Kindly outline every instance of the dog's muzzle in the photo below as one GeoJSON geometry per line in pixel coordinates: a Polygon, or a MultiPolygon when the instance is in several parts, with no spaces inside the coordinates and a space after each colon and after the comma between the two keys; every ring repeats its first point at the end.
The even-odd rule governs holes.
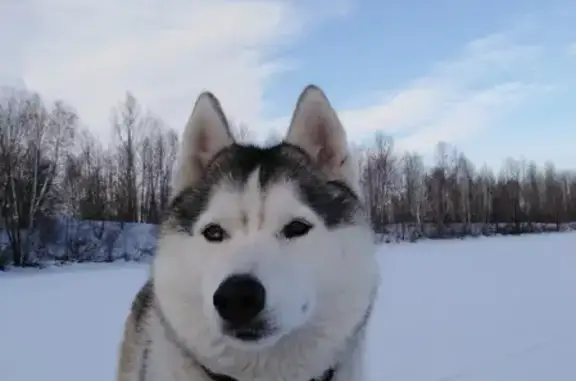
{"type": "Polygon", "coordinates": [[[221,283],[213,295],[213,304],[223,322],[223,328],[225,333],[237,339],[244,341],[257,341],[270,333],[270,327],[266,320],[262,315],[266,304],[266,290],[262,283],[254,276],[250,274],[236,274],[228,277],[221,283]]]}

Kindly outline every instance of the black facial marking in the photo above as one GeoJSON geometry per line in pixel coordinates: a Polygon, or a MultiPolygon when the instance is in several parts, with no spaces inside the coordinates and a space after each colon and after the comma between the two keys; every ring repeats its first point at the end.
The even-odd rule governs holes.
{"type": "Polygon", "coordinates": [[[131,309],[134,315],[134,319],[136,326],[139,326],[143,317],[151,306],[153,298],[153,285],[151,280],[147,280],[147,281],[141,288],[138,292],[132,303],[131,309]]]}
{"type": "Polygon", "coordinates": [[[211,185],[206,183],[201,183],[196,187],[190,187],[185,189],[172,200],[170,207],[170,213],[176,225],[183,230],[191,234],[192,234],[192,228],[199,216],[206,207],[210,197],[211,185]]]}
{"type": "Polygon", "coordinates": [[[361,205],[357,195],[342,181],[330,181],[323,172],[318,169],[308,155],[302,149],[287,143],[281,143],[275,146],[263,148],[252,145],[234,144],[220,151],[208,164],[204,173],[197,183],[181,192],[173,201],[171,205],[171,214],[177,224],[184,229],[191,232],[193,226],[201,212],[205,209],[215,186],[224,181],[241,188],[245,185],[250,175],[258,168],[259,172],[259,185],[263,190],[283,178],[294,182],[298,188],[301,200],[312,208],[323,220],[327,227],[332,228],[342,225],[352,223],[355,215],[361,205]]]}

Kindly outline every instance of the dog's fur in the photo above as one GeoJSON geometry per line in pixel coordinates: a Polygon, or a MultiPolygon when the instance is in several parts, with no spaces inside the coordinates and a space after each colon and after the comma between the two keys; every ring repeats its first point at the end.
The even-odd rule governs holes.
{"type": "Polygon", "coordinates": [[[305,88],[298,100],[287,135],[281,144],[264,148],[236,143],[217,99],[208,91],[199,96],[184,132],[179,160],[174,174],[173,197],[168,215],[162,226],[156,255],[148,281],[136,296],[126,323],[119,359],[117,381],[211,381],[210,371],[240,381],[300,381],[319,380],[327,369],[334,369],[333,381],[362,381],[364,329],[379,281],[372,233],[362,205],[354,164],[349,152],[345,131],[325,95],[318,87],[311,85],[305,88]],[[233,337],[223,329],[222,322],[212,303],[214,292],[227,276],[247,271],[257,276],[266,289],[265,329],[261,340],[247,342],[233,337]],[[282,228],[294,219],[303,219],[313,226],[307,234],[291,239],[281,236],[282,228]],[[218,223],[225,229],[226,237],[221,243],[210,242],[201,234],[208,223],[218,223]]]}

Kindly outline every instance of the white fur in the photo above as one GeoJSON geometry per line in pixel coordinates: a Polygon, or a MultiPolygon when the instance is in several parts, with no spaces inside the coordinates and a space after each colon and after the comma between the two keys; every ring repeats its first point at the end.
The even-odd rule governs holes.
{"type": "Polygon", "coordinates": [[[360,193],[360,187],[357,176],[357,169],[351,156],[348,144],[346,132],[339,119],[336,112],[332,107],[324,92],[315,86],[308,86],[302,93],[296,106],[285,141],[301,146],[313,158],[319,159],[322,151],[330,151],[331,154],[328,161],[318,163],[332,179],[342,180],[358,194],[360,193]],[[346,161],[341,165],[342,160],[346,161]]]}
{"type": "MultiPolygon", "coordinates": [[[[230,375],[241,381],[254,381],[256,375],[260,375],[259,381],[306,381],[338,363],[340,367],[334,381],[361,381],[363,333],[359,334],[358,343],[347,349],[347,340],[366,312],[378,281],[372,233],[366,221],[360,219],[356,225],[330,231],[324,225],[320,217],[297,198],[294,185],[289,182],[280,182],[264,192],[259,188],[256,171],[243,191],[223,185],[217,189],[195,226],[195,235],[167,232],[160,240],[158,252],[152,272],[160,307],[185,345],[193,351],[201,362],[214,371],[230,375]],[[272,336],[256,344],[249,345],[225,336],[221,331],[219,318],[212,305],[212,295],[222,280],[232,274],[249,270],[260,279],[267,291],[266,311],[279,329],[272,336]],[[314,224],[314,228],[305,236],[290,241],[278,240],[277,234],[285,224],[297,217],[302,217],[314,224]],[[215,244],[206,241],[199,232],[209,222],[218,222],[230,235],[230,239],[215,244]]],[[[328,160],[318,163],[331,176],[342,179],[355,189],[359,188],[351,161],[340,163],[348,154],[345,132],[323,93],[315,87],[308,87],[300,98],[286,140],[301,147],[313,156],[323,150],[329,153],[328,160]]],[[[197,180],[203,164],[215,152],[233,141],[209,97],[198,101],[185,131],[175,188],[180,190],[197,180]],[[197,153],[199,130],[210,142],[201,153],[197,153]],[[201,164],[195,166],[189,165],[192,159],[201,164]]],[[[160,331],[156,338],[167,346],[152,352],[151,367],[158,380],[202,380],[201,372],[188,365],[176,348],[167,344],[160,331]]]]}
{"type": "Polygon", "coordinates": [[[206,164],[215,153],[234,142],[225,115],[220,114],[221,107],[217,100],[212,97],[209,93],[205,92],[198,97],[183,133],[180,154],[175,164],[173,173],[172,194],[176,194],[181,193],[182,189],[194,182],[199,176],[202,170],[202,166],[206,164]]]}

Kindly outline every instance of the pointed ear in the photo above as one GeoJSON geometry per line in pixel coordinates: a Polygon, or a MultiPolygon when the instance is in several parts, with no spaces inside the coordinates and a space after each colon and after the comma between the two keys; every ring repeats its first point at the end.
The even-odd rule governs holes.
{"type": "Polygon", "coordinates": [[[346,133],[335,111],[332,107],[323,91],[315,85],[308,85],[301,94],[298,100],[285,141],[301,148],[306,151],[318,167],[332,180],[341,180],[346,182],[350,185],[354,185],[355,177],[353,167],[349,153],[346,133]]]}
{"type": "Polygon", "coordinates": [[[202,174],[211,158],[224,148],[234,143],[234,139],[230,131],[229,125],[217,98],[211,92],[203,92],[199,96],[183,132],[180,150],[174,173],[172,194],[177,195],[185,188],[193,184],[202,174]]]}

